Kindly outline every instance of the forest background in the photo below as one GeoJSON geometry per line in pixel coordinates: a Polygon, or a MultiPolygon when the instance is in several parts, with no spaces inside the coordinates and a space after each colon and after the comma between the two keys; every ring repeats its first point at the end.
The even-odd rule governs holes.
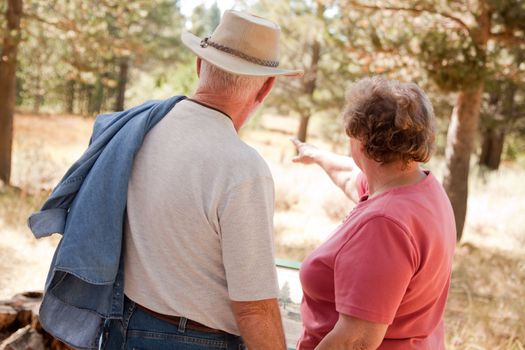
{"type": "MultiPolygon", "coordinates": [[[[351,207],[319,169],[289,164],[294,152],[287,138],[294,136],[340,153],[348,153],[347,138],[343,131],[340,115],[348,85],[361,77],[380,74],[399,80],[417,82],[430,96],[439,122],[436,155],[427,166],[440,177],[454,208],[458,231],[458,246],[446,319],[448,349],[524,349],[525,343],[525,184],[525,0],[426,0],[410,1],[326,0],[228,1],[228,7],[248,11],[278,22],[282,30],[281,65],[305,69],[303,79],[280,79],[266,104],[242,132],[242,137],[267,158],[276,180],[276,246],[278,257],[300,260],[338,224],[351,207]]],[[[196,4],[173,0],[0,0],[0,296],[40,286],[57,238],[42,243],[34,241],[25,227],[25,218],[38,207],[71,162],[79,157],[86,145],[94,118],[99,113],[127,108],[153,98],[157,99],[176,94],[191,94],[196,84],[195,58],[180,42],[180,33],[187,29],[201,37],[209,35],[218,23],[226,3],[196,4]]]]}

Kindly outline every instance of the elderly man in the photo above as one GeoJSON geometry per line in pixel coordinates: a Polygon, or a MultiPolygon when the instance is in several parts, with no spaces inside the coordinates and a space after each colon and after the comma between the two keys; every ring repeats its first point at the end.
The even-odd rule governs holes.
{"type": "Polygon", "coordinates": [[[200,39],[189,33],[182,34],[182,40],[198,57],[196,62],[199,85],[192,99],[177,95],[164,101],[150,101],[126,111],[98,116],[88,149],[71,167],[40,210],[29,217],[29,226],[37,239],[61,232],[63,236],[51,263],[39,316],[42,325],[49,333],[75,348],[90,349],[242,349],[246,345],[251,349],[285,349],[285,342],[276,299],[278,292],[273,256],[272,229],[274,192],[271,173],[259,154],[240,140],[237,132],[269,93],[277,76],[299,76],[302,72],[278,68],[279,26],[267,20],[238,12],[228,11],[211,37],[200,39]]]}
{"type": "Polygon", "coordinates": [[[278,292],[274,263],[272,233],[274,193],[272,176],[266,164],[256,151],[241,141],[237,133],[271,90],[278,75],[297,76],[302,72],[277,68],[279,27],[268,20],[238,12],[227,11],[212,37],[201,39],[187,32],[182,35],[183,43],[197,55],[196,66],[199,82],[195,95],[177,104],[148,134],[135,158],[129,183],[124,242],[125,295],[124,322],[112,322],[106,348],[117,349],[242,349],[244,343],[251,349],[285,349],[285,344],[277,300],[278,292]]]}

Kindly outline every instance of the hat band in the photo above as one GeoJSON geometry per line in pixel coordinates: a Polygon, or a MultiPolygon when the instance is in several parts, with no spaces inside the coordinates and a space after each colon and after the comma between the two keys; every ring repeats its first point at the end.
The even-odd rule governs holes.
{"type": "Polygon", "coordinates": [[[243,59],[248,61],[262,66],[271,67],[278,67],[280,61],[265,60],[253,57],[246,54],[242,52],[223,45],[219,44],[215,42],[211,41],[209,37],[205,37],[205,38],[201,40],[200,45],[203,48],[210,46],[214,47],[216,49],[227,53],[243,59]]]}

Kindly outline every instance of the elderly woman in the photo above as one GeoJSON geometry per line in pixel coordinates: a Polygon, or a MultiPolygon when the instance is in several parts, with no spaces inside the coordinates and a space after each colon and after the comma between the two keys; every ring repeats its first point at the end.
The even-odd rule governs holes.
{"type": "Polygon", "coordinates": [[[434,117],[431,104],[424,93],[418,86],[377,77],[360,80],[349,90],[344,115],[345,130],[350,139],[351,158],[333,154],[293,139],[299,153],[294,162],[320,165],[330,177],[357,205],[326,242],[313,251],[303,262],[300,275],[304,296],[301,308],[304,330],[298,344],[298,350],[347,349],[430,349],[435,350],[444,349],[443,315],[449,287],[456,234],[452,208],[443,188],[430,171],[420,169],[419,162],[426,162],[431,155],[434,141],[434,117]]]}

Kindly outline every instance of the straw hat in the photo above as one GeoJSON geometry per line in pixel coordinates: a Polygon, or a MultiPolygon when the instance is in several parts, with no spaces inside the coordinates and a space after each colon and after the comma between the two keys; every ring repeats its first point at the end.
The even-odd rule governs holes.
{"type": "Polygon", "coordinates": [[[259,76],[277,76],[281,75],[293,77],[302,76],[304,71],[279,68],[279,45],[280,29],[278,25],[263,18],[235,11],[230,10],[225,12],[218,26],[210,37],[202,39],[189,32],[183,32],[181,38],[184,44],[200,58],[228,72],[240,75],[259,76]]]}

